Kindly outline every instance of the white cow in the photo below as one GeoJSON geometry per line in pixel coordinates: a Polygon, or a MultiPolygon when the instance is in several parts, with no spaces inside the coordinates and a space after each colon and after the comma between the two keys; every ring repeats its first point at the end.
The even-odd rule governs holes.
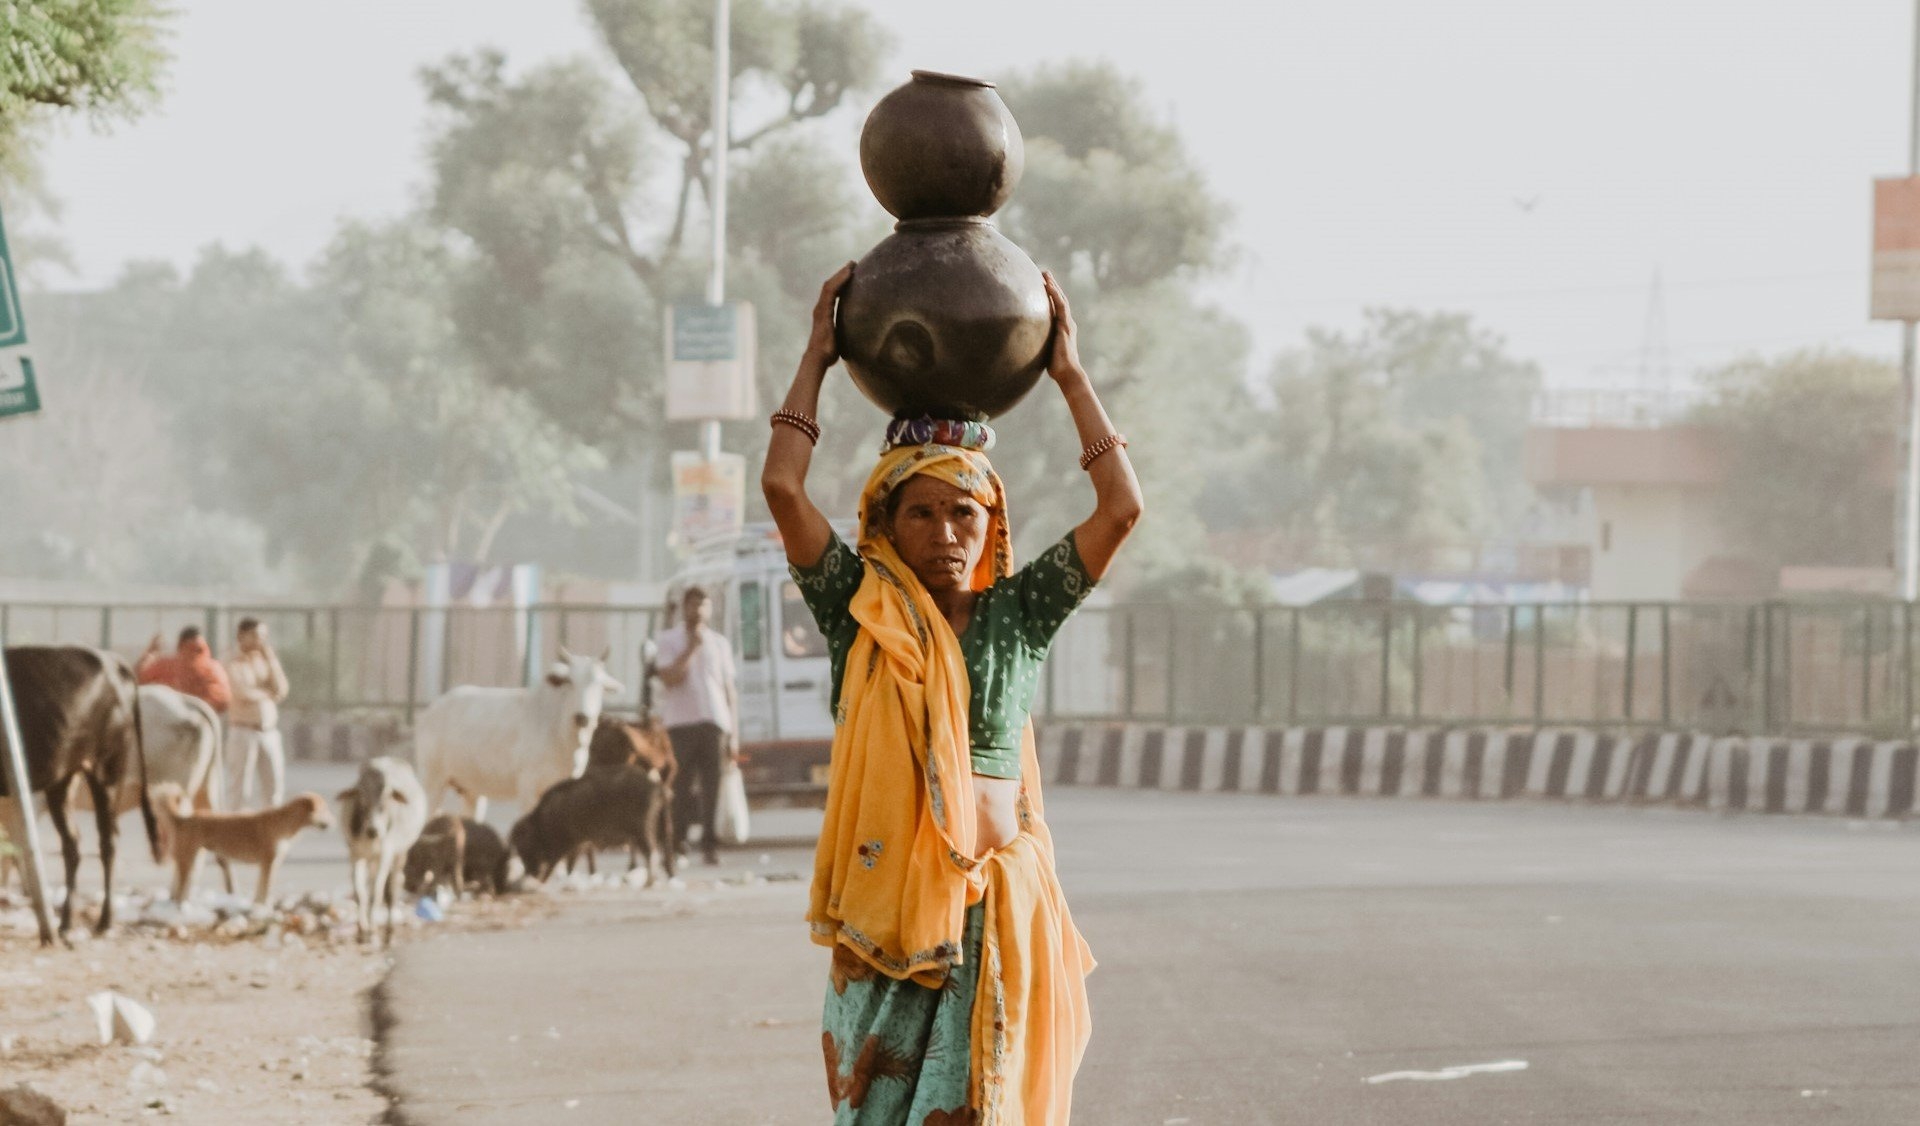
{"type": "Polygon", "coordinates": [[[427,820],[427,800],[413,768],[398,759],[382,755],[364,762],[353,787],[336,795],[342,829],[348,847],[356,909],[356,937],[363,944],[373,938],[373,910],[376,900],[384,902],[386,910],[384,941],[390,946],[396,922],[407,852],[418,839],[427,820]]]}
{"type": "Polygon", "coordinates": [[[524,688],[456,687],[432,703],[421,715],[415,730],[415,758],[430,810],[439,806],[445,788],[452,786],[464,801],[467,816],[484,821],[487,798],[514,798],[523,814],[533,808],[542,792],[556,781],[580,775],[586,766],[588,741],[600,715],[604,695],[625,691],[604,669],[605,654],[599,659],[571,655],[563,646],[560,657],[537,684],[524,688]]]}

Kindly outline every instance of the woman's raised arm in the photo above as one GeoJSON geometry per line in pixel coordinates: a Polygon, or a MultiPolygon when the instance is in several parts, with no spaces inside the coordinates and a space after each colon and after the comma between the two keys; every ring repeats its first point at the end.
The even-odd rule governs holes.
{"type": "Polygon", "coordinates": [[[1091,578],[1100,580],[1143,512],[1144,498],[1126,451],[1078,358],[1077,331],[1066,297],[1051,273],[1043,275],[1055,322],[1054,339],[1048,370],[1067,402],[1084,452],[1095,455],[1085,466],[1096,492],[1096,511],[1075,529],[1075,545],[1091,578]]]}
{"type": "Polygon", "coordinates": [[[838,359],[834,335],[835,302],[854,271],[850,262],[825,282],[813,312],[810,338],[785,401],[776,415],[762,473],[763,494],[782,538],[789,563],[806,568],[818,562],[831,541],[832,531],[826,518],[806,494],[805,483],[817,435],[818,401],[824,378],[838,359]]]}

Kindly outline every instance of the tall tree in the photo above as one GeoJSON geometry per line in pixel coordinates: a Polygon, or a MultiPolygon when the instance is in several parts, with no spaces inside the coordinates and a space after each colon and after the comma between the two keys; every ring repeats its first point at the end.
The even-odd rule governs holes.
{"type": "Polygon", "coordinates": [[[1708,398],[1696,411],[1695,420],[1715,430],[1729,464],[1720,510],[1728,529],[1770,566],[1795,565],[1886,566],[1892,539],[1894,494],[1889,481],[1900,413],[1900,382],[1892,364],[1848,351],[1803,351],[1772,360],[1746,358],[1705,374],[1708,398]]]}
{"type": "MultiPolygon", "coordinates": [[[[515,79],[498,51],[457,57],[423,72],[430,103],[441,112],[432,149],[434,217],[471,240],[477,252],[459,313],[488,373],[505,385],[522,387],[560,422],[606,448],[630,447],[660,434],[660,334],[664,307],[699,292],[705,264],[689,250],[706,197],[711,151],[712,6],[702,0],[588,0],[587,16],[627,82],[624,90],[593,62],[550,63],[515,79]]],[[[841,246],[813,261],[823,233],[847,227],[843,172],[821,184],[791,178],[825,170],[805,126],[842,108],[850,93],[873,85],[886,38],[863,11],[813,4],[755,0],[734,6],[732,66],[740,111],[732,135],[737,199],[728,236],[747,275],[771,273],[782,290],[804,291],[805,280],[830,267],[841,246]]],[[[763,327],[787,323],[762,315],[763,327]]]]}
{"type": "Polygon", "coordinates": [[[1527,494],[1518,469],[1521,442],[1539,375],[1536,366],[1507,355],[1503,341],[1462,315],[1374,309],[1355,333],[1310,329],[1305,345],[1278,356],[1268,383],[1274,407],[1252,416],[1244,452],[1222,476],[1209,516],[1216,527],[1253,528],[1285,535],[1297,554],[1287,563],[1347,563],[1389,543],[1459,544],[1500,532],[1523,513],[1527,494]]]}
{"type": "Polygon", "coordinates": [[[481,378],[460,343],[452,307],[461,254],[438,228],[415,218],[383,223],[345,224],[304,283],[262,252],[208,249],[185,280],[166,267],[131,267],[112,291],[79,304],[46,302],[51,313],[35,321],[38,336],[126,379],[143,393],[129,397],[114,383],[100,398],[146,416],[149,429],[126,444],[168,466],[137,474],[143,488],[173,495],[162,511],[195,508],[258,528],[264,548],[323,593],[343,590],[376,555],[403,569],[412,561],[436,558],[485,560],[505,520],[528,511],[575,521],[574,482],[603,463],[598,454],[551,421],[523,392],[481,378]]]}

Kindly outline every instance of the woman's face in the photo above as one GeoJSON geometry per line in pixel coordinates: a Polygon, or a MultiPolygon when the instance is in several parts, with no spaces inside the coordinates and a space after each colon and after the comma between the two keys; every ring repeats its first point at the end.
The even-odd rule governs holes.
{"type": "Polygon", "coordinates": [[[886,531],[900,557],[930,592],[965,590],[986,545],[990,512],[967,492],[930,476],[920,475],[910,478],[896,493],[896,503],[886,531]]]}

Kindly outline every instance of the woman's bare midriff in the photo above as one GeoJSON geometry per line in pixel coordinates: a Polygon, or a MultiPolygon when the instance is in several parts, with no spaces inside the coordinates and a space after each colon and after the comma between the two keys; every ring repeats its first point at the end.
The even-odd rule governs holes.
{"type": "Polygon", "coordinates": [[[996,778],[974,773],[973,778],[976,812],[976,855],[980,856],[1011,844],[1019,832],[1017,809],[1020,780],[996,778]]]}

